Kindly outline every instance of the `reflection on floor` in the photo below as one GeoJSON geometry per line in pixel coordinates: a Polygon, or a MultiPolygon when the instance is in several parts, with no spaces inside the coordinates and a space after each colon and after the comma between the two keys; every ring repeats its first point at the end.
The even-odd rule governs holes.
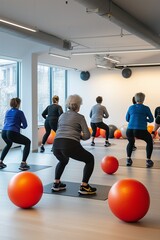
{"type": "MultiPolygon", "coordinates": [[[[160,169],[146,169],[145,166],[146,155],[145,150],[145,143],[140,140],[136,141],[137,150],[133,152],[133,159],[135,159],[135,166],[131,167],[122,166],[120,165],[116,173],[112,175],[105,174],[101,169],[100,163],[102,158],[107,155],[112,155],[125,162],[127,139],[109,139],[112,144],[109,148],[104,147],[104,139],[97,138],[94,147],[90,146],[90,141],[82,142],[83,146],[95,156],[95,168],[89,183],[93,184],[102,185],[111,187],[115,182],[121,179],[130,178],[136,179],[142,182],[147,188],[150,194],[151,202],[149,210],[145,217],[138,222],[130,224],[123,222],[115,217],[110,210],[106,199],[104,201],[75,197],[63,196],[56,194],[48,194],[44,193],[39,203],[32,209],[25,210],[17,207],[10,202],[7,193],[7,188],[9,180],[17,173],[4,171],[0,170],[0,235],[1,239],[24,240],[32,239],[43,240],[48,240],[52,239],[59,240],[79,240],[83,239],[90,240],[102,240],[106,239],[113,240],[151,240],[149,239],[159,240],[160,232],[160,169]],[[139,160],[145,167],[136,166],[139,160]]],[[[52,183],[54,178],[54,171],[57,161],[51,151],[51,145],[47,145],[45,153],[30,153],[28,164],[40,166],[52,166],[33,172],[39,176],[44,186],[52,183]]],[[[84,164],[71,159],[63,174],[62,181],[80,183],[84,164]]],[[[10,151],[6,158],[5,163],[9,166],[14,163],[19,164],[21,160],[21,151],[19,147],[10,151]]],[[[160,160],[160,141],[157,140],[154,146],[152,160],[159,164],[160,160]]]]}

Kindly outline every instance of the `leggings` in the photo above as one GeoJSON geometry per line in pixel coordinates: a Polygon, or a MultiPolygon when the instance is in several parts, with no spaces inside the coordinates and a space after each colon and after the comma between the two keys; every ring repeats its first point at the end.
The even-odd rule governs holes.
{"type": "Polygon", "coordinates": [[[56,132],[58,123],[58,119],[50,120],[46,119],[45,122],[44,126],[45,128],[46,133],[44,135],[42,139],[42,144],[44,145],[46,142],[51,132],[51,130],[52,130],[56,132]]]}
{"type": "Polygon", "coordinates": [[[30,151],[30,146],[31,142],[30,139],[29,139],[25,136],[17,132],[12,131],[2,130],[2,139],[5,141],[6,145],[2,151],[1,156],[0,160],[1,158],[2,162],[9,151],[14,141],[14,143],[16,143],[24,145],[22,160],[24,162],[26,162],[28,156],[30,151]]]}
{"type": "Polygon", "coordinates": [[[147,159],[150,159],[152,154],[153,148],[153,141],[151,135],[148,131],[149,130],[141,130],[127,129],[127,130],[126,134],[129,142],[127,146],[127,156],[130,157],[131,157],[133,147],[135,142],[135,138],[137,138],[143,140],[147,143],[146,148],[146,155],[147,159]]]}
{"type": "MultiPolygon", "coordinates": [[[[53,147],[53,153],[59,161],[56,167],[55,172],[55,179],[59,180],[61,177],[65,168],[69,161],[69,158],[71,158],[78,161],[84,162],[85,164],[83,171],[83,175],[82,182],[88,183],[93,171],[94,167],[94,157],[91,153],[84,149],[80,143],[74,140],[65,140],[71,143],[67,144],[65,144],[63,145],[64,142],[60,145],[64,146],[64,149],[59,149],[54,146],[54,145],[57,140],[57,138],[54,142],[53,147]]],[[[60,144],[60,139],[58,139],[58,140],[60,144]]]]}
{"type": "Polygon", "coordinates": [[[92,133],[92,137],[95,137],[96,135],[97,127],[101,129],[103,129],[107,132],[106,133],[105,137],[108,142],[109,133],[109,129],[108,124],[107,126],[104,122],[94,123],[91,122],[91,127],[93,132],[92,133]]]}

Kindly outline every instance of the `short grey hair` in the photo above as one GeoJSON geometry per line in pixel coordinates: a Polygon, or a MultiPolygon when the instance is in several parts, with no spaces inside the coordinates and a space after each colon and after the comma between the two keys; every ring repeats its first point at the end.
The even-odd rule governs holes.
{"type": "Polygon", "coordinates": [[[135,95],[135,100],[137,103],[142,102],[143,103],[145,99],[145,94],[141,92],[137,93],[135,95]]]}
{"type": "Polygon", "coordinates": [[[74,94],[76,95],[70,95],[66,101],[66,107],[69,109],[74,111],[79,110],[80,106],[81,104],[82,106],[82,98],[78,95],[74,94]]]}

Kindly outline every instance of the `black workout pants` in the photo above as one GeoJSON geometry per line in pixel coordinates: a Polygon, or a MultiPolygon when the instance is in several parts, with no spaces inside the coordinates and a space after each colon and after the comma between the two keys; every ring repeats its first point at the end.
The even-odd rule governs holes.
{"type": "Polygon", "coordinates": [[[92,133],[92,137],[95,137],[96,135],[97,128],[104,129],[106,132],[105,136],[106,140],[108,140],[109,134],[109,129],[108,124],[107,126],[104,122],[94,123],[91,122],[92,133]]]}
{"type": "Polygon", "coordinates": [[[56,167],[55,172],[55,179],[60,179],[63,172],[65,168],[69,161],[69,158],[71,158],[78,161],[84,162],[85,164],[83,171],[83,175],[82,182],[88,183],[93,171],[94,167],[94,157],[91,153],[84,149],[80,143],[74,140],[68,139],[66,139],[66,142],[63,138],[62,143],[60,139],[55,139],[53,146],[53,153],[59,161],[56,167]],[[57,148],[56,145],[56,141],[60,143],[57,144],[60,144],[61,142],[61,147],[62,149],[57,148]]]}
{"type": "Polygon", "coordinates": [[[1,156],[1,158],[2,162],[10,149],[13,143],[17,143],[23,145],[24,145],[22,160],[23,161],[25,162],[26,161],[30,151],[30,146],[31,142],[30,139],[20,133],[12,131],[10,131],[2,130],[2,139],[5,141],[6,145],[2,151],[1,156]]]}
{"type": "Polygon", "coordinates": [[[143,140],[147,143],[146,148],[146,155],[147,159],[150,159],[152,154],[153,148],[153,141],[151,135],[148,131],[149,130],[141,130],[127,129],[126,134],[127,137],[129,142],[127,146],[127,156],[130,157],[131,157],[133,147],[135,142],[135,138],[143,140]]]}
{"type": "Polygon", "coordinates": [[[46,133],[44,135],[42,139],[42,144],[44,145],[46,142],[51,132],[51,130],[55,131],[56,133],[58,123],[58,119],[50,120],[46,119],[44,125],[46,133]]]}

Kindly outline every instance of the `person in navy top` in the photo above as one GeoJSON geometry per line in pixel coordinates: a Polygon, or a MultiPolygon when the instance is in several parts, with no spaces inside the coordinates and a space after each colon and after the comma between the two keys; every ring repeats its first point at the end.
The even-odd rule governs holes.
{"type": "Polygon", "coordinates": [[[148,121],[150,124],[154,120],[153,116],[149,107],[143,104],[143,103],[145,99],[145,94],[141,92],[135,94],[135,98],[136,104],[131,105],[128,110],[126,114],[126,120],[128,123],[128,125],[126,133],[128,141],[127,149],[127,160],[126,164],[127,166],[131,166],[133,162],[131,158],[132,150],[133,152],[133,147],[135,142],[135,138],[140,139],[145,141],[147,145],[146,148],[146,158],[147,156],[146,163],[146,167],[148,168],[152,167],[154,163],[151,159],[151,157],[153,149],[153,142],[151,134],[148,132],[147,127],[148,121]]]}
{"type": "Polygon", "coordinates": [[[22,160],[19,169],[23,171],[23,170],[27,170],[30,168],[27,164],[26,161],[30,151],[30,147],[31,141],[25,136],[20,133],[20,129],[24,129],[27,128],[27,121],[23,112],[24,111],[19,110],[20,105],[21,101],[19,98],[12,98],[10,101],[10,105],[11,109],[8,110],[5,115],[4,124],[2,131],[2,139],[5,141],[6,145],[2,151],[0,161],[0,169],[7,167],[7,166],[3,161],[10,149],[13,143],[16,143],[24,145],[22,160]]]}

